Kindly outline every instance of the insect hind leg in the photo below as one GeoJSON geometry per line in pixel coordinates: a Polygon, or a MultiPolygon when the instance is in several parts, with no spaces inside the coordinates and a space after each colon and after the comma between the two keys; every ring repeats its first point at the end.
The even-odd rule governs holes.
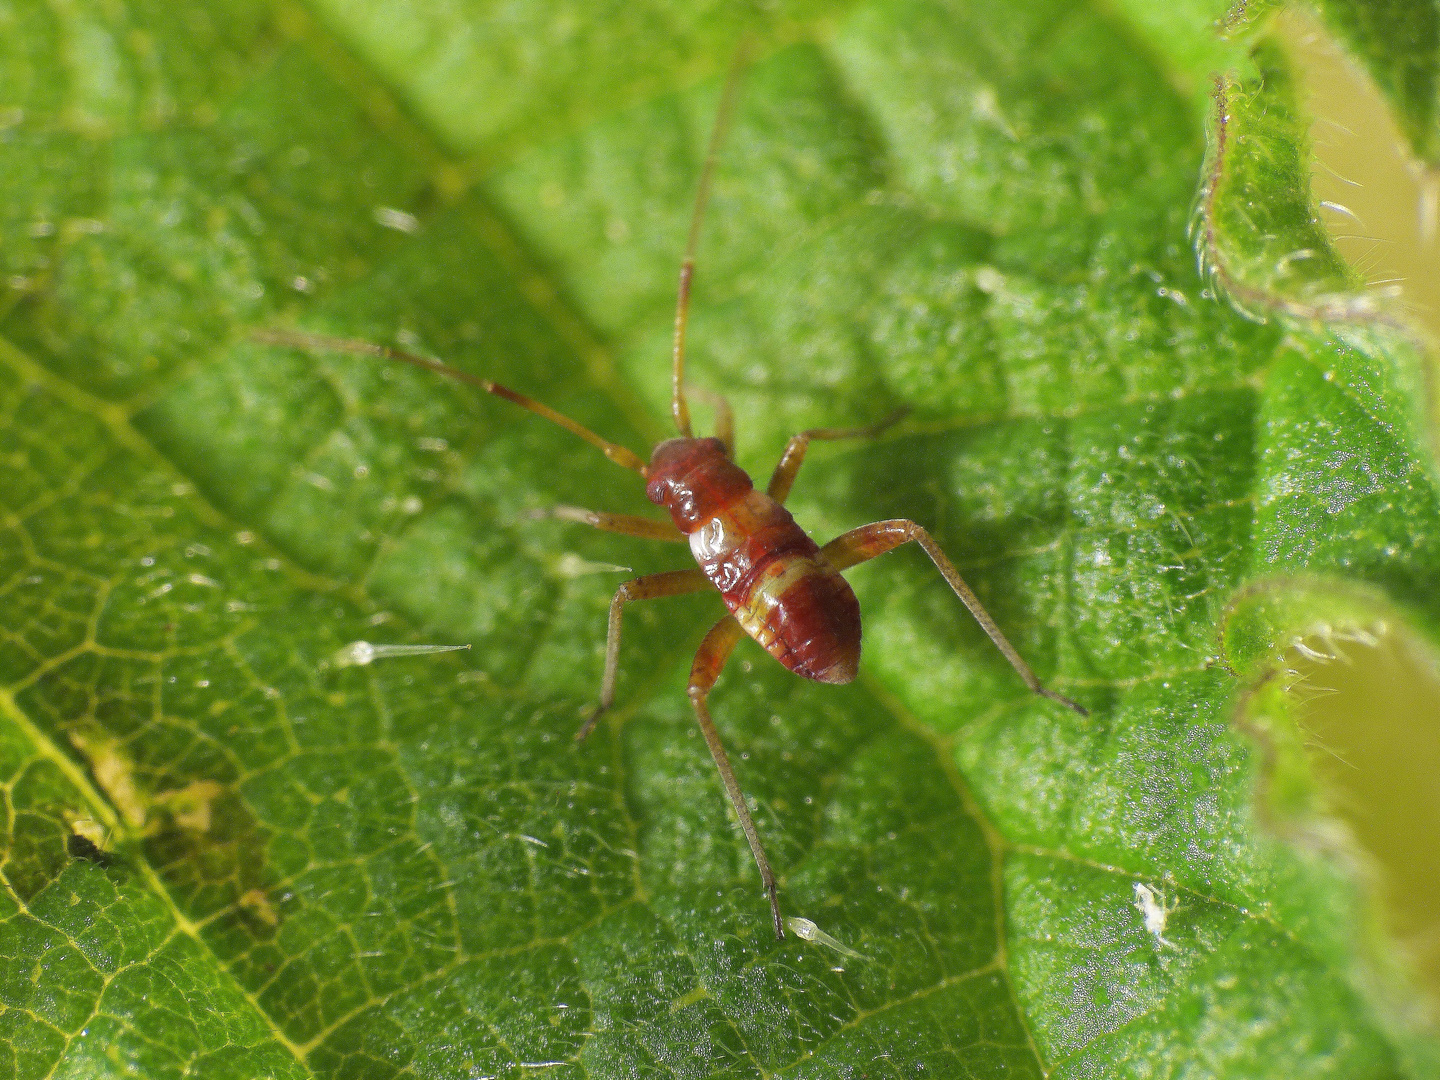
{"type": "Polygon", "coordinates": [[[744,632],[733,616],[727,615],[712,627],[699,647],[692,668],[688,691],[700,728],[717,767],[728,799],[736,814],[754,856],[769,903],[776,939],[784,940],[784,926],[778,902],[776,878],[766,856],[757,830],[722,743],[710,715],[706,701],[725,664],[744,632]]]}
{"type": "Polygon", "coordinates": [[[940,547],[925,529],[916,523],[905,519],[891,519],[865,525],[844,534],[822,547],[821,554],[839,571],[888,552],[910,541],[918,543],[997,648],[1033,692],[1064,705],[1082,716],[1088,716],[1088,709],[1044,686],[1003,633],[940,547]]]}

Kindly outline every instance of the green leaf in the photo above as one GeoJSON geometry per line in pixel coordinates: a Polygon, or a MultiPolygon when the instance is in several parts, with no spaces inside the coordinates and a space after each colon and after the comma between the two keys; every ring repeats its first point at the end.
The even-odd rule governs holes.
{"type": "Polygon", "coordinates": [[[400,1076],[1151,1075],[1396,1077],[1436,1074],[1436,1044],[1413,1027],[1346,847],[1333,845],[1282,674],[1286,647],[1322,636],[1398,634],[1434,664],[1440,541],[1428,356],[1366,296],[1312,224],[1300,117],[1273,49],[1216,37],[1217,5],[891,2],[788,6],[269,4],[135,3],[0,6],[0,792],[0,1024],[9,1075],[400,1076]],[[867,616],[861,680],[844,689],[801,682],[745,642],[711,701],[792,913],[862,955],[770,934],[759,882],[683,693],[691,653],[719,610],[714,597],[662,600],[626,611],[618,708],[584,745],[571,737],[598,686],[614,564],[645,573],[685,565],[685,552],[530,515],[555,503],[652,514],[638,483],[565,432],[448,380],[362,357],[259,346],[249,332],[274,325],[404,344],[517,387],[636,450],[668,434],[668,341],[679,254],[726,63],[742,35],[755,56],[717,173],[696,282],[691,377],[735,404],[742,464],[763,476],[793,431],[912,414],[877,442],[814,447],[790,505],[822,539],[879,517],[910,516],[930,528],[1041,678],[1091,708],[1088,720],[1031,696],[919,553],[908,549],[852,573],[867,616]],[[469,652],[348,663],[354,641],[472,645],[469,652]]]}
{"type": "Polygon", "coordinates": [[[1325,22],[1364,67],[1388,101],[1412,154],[1421,162],[1433,168],[1440,164],[1440,8],[1431,0],[1320,0],[1317,6],[1325,22]]]}

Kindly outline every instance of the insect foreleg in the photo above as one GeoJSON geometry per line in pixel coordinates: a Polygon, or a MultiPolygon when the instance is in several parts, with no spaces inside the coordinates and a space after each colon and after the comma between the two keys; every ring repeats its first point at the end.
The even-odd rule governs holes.
{"type": "Polygon", "coordinates": [[[708,711],[706,699],[738,641],[743,635],[743,630],[733,616],[725,616],[709,631],[697,652],[692,668],[688,691],[700,728],[714,759],[728,798],[736,814],[756,861],[772,912],[773,926],[778,939],[784,940],[784,927],[778,903],[776,882],[742,792],[735,777],[722,743],[708,711]]]}
{"type": "Polygon", "coordinates": [[[1033,692],[1067,706],[1083,716],[1088,716],[1088,710],[1071,700],[1045,687],[1008,640],[939,546],[923,527],[907,519],[890,519],[863,526],[842,535],[823,547],[820,552],[838,569],[842,570],[873,558],[911,541],[919,544],[992,641],[1033,692]]]}
{"type": "Polygon", "coordinates": [[[873,437],[900,420],[908,410],[901,409],[875,424],[859,429],[812,429],[799,433],[790,439],[772,475],[767,488],[767,495],[782,505],[788,496],[804,459],[810,440],[835,440],[873,437]]]}
{"type": "Polygon", "coordinates": [[[687,570],[664,572],[637,578],[622,584],[613,596],[609,611],[605,664],[599,705],[584,722],[575,737],[577,741],[585,738],[613,701],[618,668],[618,658],[623,608],[629,601],[687,594],[714,587],[699,567],[687,570]]]}

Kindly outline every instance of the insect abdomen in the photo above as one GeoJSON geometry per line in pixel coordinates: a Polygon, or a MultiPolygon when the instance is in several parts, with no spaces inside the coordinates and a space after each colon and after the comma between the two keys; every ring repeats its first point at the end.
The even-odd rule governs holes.
{"type": "Polygon", "coordinates": [[[721,595],[745,631],[790,670],[806,678],[829,683],[849,683],[855,677],[860,651],[860,611],[853,591],[837,571],[819,555],[817,547],[814,555],[800,554],[779,555],[764,564],[745,585],[721,595]]]}
{"type": "Polygon", "coordinates": [[[710,519],[690,536],[691,551],[745,631],[785,666],[800,675],[823,682],[842,683],[853,680],[859,659],[860,617],[858,603],[848,584],[820,554],[818,546],[799,528],[788,511],[766,495],[753,490],[710,519]]]}

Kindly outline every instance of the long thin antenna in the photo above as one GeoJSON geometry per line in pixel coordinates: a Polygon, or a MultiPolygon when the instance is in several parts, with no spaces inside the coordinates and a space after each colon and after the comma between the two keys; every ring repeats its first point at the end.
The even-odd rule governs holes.
{"type": "Polygon", "coordinates": [[[743,38],[735,52],[726,80],[707,148],[691,219],[685,252],[680,272],[674,335],[672,384],[672,413],[679,433],[686,438],[693,437],[689,412],[683,389],[685,335],[696,250],[719,150],[731,120],[738,97],[741,75],[748,56],[748,42],[743,38]]]}
{"type": "Polygon", "coordinates": [[[574,420],[543,404],[492,381],[475,376],[432,359],[412,354],[387,346],[361,340],[337,338],[296,331],[257,329],[249,334],[250,339],[258,343],[304,349],[342,352],[373,356],[405,363],[441,374],[500,397],[534,413],[571,432],[598,448],[613,462],[645,476],[647,471],[644,461],[628,448],[607,441],[574,420]]]}

